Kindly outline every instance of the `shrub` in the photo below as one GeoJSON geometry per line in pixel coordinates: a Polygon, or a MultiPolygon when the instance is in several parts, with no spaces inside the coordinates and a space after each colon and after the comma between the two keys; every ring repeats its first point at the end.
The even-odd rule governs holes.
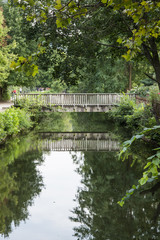
{"type": "Polygon", "coordinates": [[[14,135],[19,133],[22,130],[26,130],[32,127],[33,124],[30,118],[30,115],[26,110],[22,109],[11,108],[9,109],[8,109],[4,112],[0,113],[0,142],[1,142],[8,136],[14,135]]]}
{"type": "Polygon", "coordinates": [[[19,120],[17,111],[13,108],[9,108],[11,109],[7,109],[3,114],[5,121],[5,125],[4,129],[7,133],[8,135],[17,134],[19,131],[19,120]]]}
{"type": "Polygon", "coordinates": [[[152,110],[151,106],[142,104],[141,104],[134,106],[134,110],[132,115],[127,115],[125,116],[127,125],[130,127],[134,127],[139,129],[140,131],[144,126],[147,127],[151,127],[156,124],[156,121],[153,115],[151,110],[152,110]]]}
{"type": "Polygon", "coordinates": [[[151,102],[157,101],[155,102],[160,102],[160,92],[158,86],[153,86],[150,90],[149,94],[149,98],[151,102]]]}
{"type": "Polygon", "coordinates": [[[131,93],[135,93],[135,94],[140,96],[141,97],[146,97],[149,93],[150,87],[149,86],[145,86],[144,84],[139,85],[141,86],[136,86],[129,91],[131,93]]]}
{"type": "Polygon", "coordinates": [[[120,103],[119,103],[117,107],[116,107],[111,111],[109,115],[113,118],[115,118],[113,119],[121,124],[127,123],[126,122],[126,115],[132,115],[134,111],[134,108],[136,104],[134,100],[130,99],[131,98],[127,95],[123,95],[125,96],[121,97],[120,103]]]}
{"type": "Polygon", "coordinates": [[[33,125],[32,121],[30,119],[30,114],[25,111],[24,109],[18,109],[20,108],[16,109],[18,115],[19,121],[19,129],[22,130],[28,129],[32,127],[33,125]]]}
{"type": "Polygon", "coordinates": [[[126,127],[141,129],[145,126],[146,127],[152,127],[156,122],[155,118],[153,115],[152,111],[152,107],[148,105],[144,105],[143,103],[139,104],[136,104],[135,100],[131,99],[130,99],[128,95],[126,95],[122,97],[120,102],[119,105],[110,112],[110,115],[118,124],[122,124],[128,126],[126,127]]]}

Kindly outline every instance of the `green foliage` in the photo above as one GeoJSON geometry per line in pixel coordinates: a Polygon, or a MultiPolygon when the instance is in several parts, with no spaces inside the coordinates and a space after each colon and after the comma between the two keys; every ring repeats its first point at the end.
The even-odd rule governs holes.
{"type": "Polygon", "coordinates": [[[129,92],[129,93],[133,93],[141,97],[145,97],[149,95],[149,93],[150,87],[148,86],[143,85],[145,84],[139,84],[141,85],[137,85],[132,88],[129,92]]]}
{"type": "Polygon", "coordinates": [[[19,57],[18,61],[17,62],[13,61],[10,66],[12,68],[16,71],[20,72],[23,71],[25,72],[27,76],[31,76],[34,77],[38,72],[38,66],[33,63],[32,64],[33,59],[31,55],[29,58],[28,56],[28,59],[23,57],[19,57]]]}
{"type": "Polygon", "coordinates": [[[12,52],[12,51],[15,46],[15,42],[9,45],[7,45],[8,31],[9,31],[7,27],[5,26],[4,19],[2,11],[2,9],[0,9],[0,91],[0,98],[2,98],[4,93],[6,93],[8,82],[8,78],[10,71],[10,65],[13,60],[15,57],[15,56],[12,52]]]}
{"type": "Polygon", "coordinates": [[[124,123],[122,124],[126,123],[126,116],[132,115],[134,111],[134,109],[136,105],[135,100],[130,98],[129,95],[125,95],[125,94],[121,97],[120,102],[117,107],[114,108],[110,113],[111,117],[113,117],[116,122],[117,120],[120,124],[124,123]]]}
{"type": "Polygon", "coordinates": [[[144,128],[142,127],[150,127],[157,123],[153,115],[152,111],[152,107],[149,105],[144,105],[143,103],[139,104],[136,103],[135,100],[130,98],[129,95],[123,95],[125,96],[121,97],[121,100],[117,107],[112,110],[109,114],[119,125],[122,124],[132,129],[138,129],[140,130],[144,128]]]}
{"type": "MultiPolygon", "coordinates": [[[[151,183],[159,178],[160,160],[160,147],[157,148],[152,150],[156,151],[157,152],[153,155],[147,158],[147,163],[145,163],[143,174],[143,176],[138,180],[138,184],[135,186],[134,184],[131,189],[127,191],[126,192],[125,196],[119,201],[118,200],[118,204],[122,207],[127,199],[133,194],[135,190],[137,190],[144,185],[148,183],[151,183]]],[[[160,145],[160,126],[155,126],[151,128],[145,128],[140,134],[133,136],[130,140],[126,141],[123,143],[123,147],[118,157],[124,160],[128,158],[131,153],[130,154],[130,149],[134,143],[141,140],[154,141],[158,145],[160,145]]]]}
{"type": "Polygon", "coordinates": [[[150,127],[156,124],[156,121],[154,116],[153,115],[152,111],[152,107],[148,105],[140,104],[139,105],[137,104],[134,108],[133,114],[131,115],[126,115],[125,120],[126,118],[126,123],[128,127],[133,128],[131,127],[141,130],[144,126],[146,127],[150,127]]]}
{"type": "MultiPolygon", "coordinates": [[[[112,6],[112,8],[115,13],[120,12],[124,15],[124,18],[128,17],[132,22],[134,27],[130,30],[130,34],[127,38],[124,36],[120,36],[117,40],[118,43],[123,45],[128,49],[126,54],[123,54],[123,57],[129,62],[135,55],[141,51],[142,44],[147,42],[152,37],[156,39],[160,36],[159,28],[160,22],[158,17],[157,17],[160,10],[160,5],[159,1],[131,1],[133,0],[127,1],[120,1],[116,0],[112,1],[106,1],[104,0],[100,2],[104,3],[98,6],[108,7],[112,6]]],[[[84,8],[83,14],[81,13],[83,4],[80,4],[73,1],[72,2],[68,1],[67,3],[62,4],[60,0],[57,0],[57,26],[62,28],[67,26],[71,21],[72,18],[80,17],[84,15],[87,16],[88,8],[92,8],[89,1],[86,1],[90,7],[84,8]]]]}
{"type": "MultiPolygon", "coordinates": [[[[40,64],[43,70],[43,77],[47,70],[50,75],[49,70],[55,69],[52,78],[49,75],[49,79],[61,79],[61,81],[66,81],[67,85],[73,85],[78,84],[78,89],[88,89],[87,86],[94,86],[94,91],[105,91],[113,85],[115,90],[123,91],[127,89],[126,85],[127,74],[116,74],[114,69],[112,69],[112,63],[108,63],[107,58],[111,57],[111,59],[121,56],[123,56],[125,60],[129,61],[133,59],[133,66],[142,62],[141,70],[144,70],[142,61],[150,61],[147,64],[147,73],[152,68],[156,74],[156,79],[160,86],[159,62],[158,58],[159,40],[160,33],[159,29],[160,23],[159,18],[160,6],[158,0],[154,1],[121,1],[117,0],[111,1],[99,1],[99,2],[87,0],[83,1],[63,1],[59,0],[55,1],[48,0],[42,1],[35,1],[16,0],[10,1],[12,8],[17,5],[22,9],[21,13],[24,19],[21,19],[20,24],[24,29],[26,34],[21,40],[24,43],[29,43],[29,49],[31,49],[32,43],[45,47],[45,53],[40,58],[40,64]],[[54,64],[48,61],[47,55],[54,49],[63,50],[66,54],[66,59],[62,64],[55,68],[54,64]],[[29,31],[27,32],[24,26],[28,26],[29,31]],[[52,16],[53,11],[57,18],[52,16]],[[112,70],[111,76],[108,70],[112,70]],[[45,58],[45,64],[42,63],[45,58]],[[115,83],[110,85],[111,81],[115,83]],[[84,83],[86,81],[86,88],[84,83]]],[[[35,75],[37,71],[36,64],[31,65],[31,70],[26,63],[22,64],[22,61],[18,61],[20,65],[12,64],[20,70],[24,68],[28,74],[35,75]]],[[[26,56],[31,56],[34,51],[27,54],[27,45],[25,45],[25,58],[28,63],[26,56]]],[[[140,73],[133,70],[133,78],[140,73]]],[[[17,26],[14,28],[17,30],[17,26]]]]}
{"type": "Polygon", "coordinates": [[[57,80],[53,81],[53,83],[51,85],[51,92],[56,93],[61,93],[65,91],[66,91],[67,87],[66,83],[64,81],[58,80],[57,80]]]}
{"type": "Polygon", "coordinates": [[[24,96],[19,98],[18,94],[16,97],[16,102],[14,103],[18,106],[20,106],[20,107],[25,109],[27,111],[32,108],[33,109],[37,109],[37,110],[41,109],[41,107],[45,105],[44,101],[43,100],[43,95],[39,94],[34,94],[36,95],[32,94],[34,95],[30,95],[29,99],[28,97],[24,95],[24,96]]]}
{"type": "Polygon", "coordinates": [[[151,88],[150,89],[149,96],[150,100],[152,103],[155,102],[160,102],[160,94],[158,86],[156,86],[158,85],[154,86],[151,88]]]}
{"type": "Polygon", "coordinates": [[[19,132],[23,130],[24,131],[32,127],[32,122],[30,119],[30,114],[23,109],[9,108],[11,109],[8,109],[4,112],[0,113],[0,142],[2,142],[6,137],[7,136],[15,135],[19,133],[19,132]]]}

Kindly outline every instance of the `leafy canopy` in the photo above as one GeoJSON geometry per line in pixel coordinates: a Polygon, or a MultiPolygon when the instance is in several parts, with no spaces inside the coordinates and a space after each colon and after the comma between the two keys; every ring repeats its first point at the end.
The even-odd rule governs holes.
{"type": "Polygon", "coordinates": [[[13,3],[19,6],[25,10],[29,7],[31,11],[28,17],[29,20],[37,18],[37,13],[35,9],[38,5],[41,9],[38,19],[44,23],[47,19],[47,11],[53,11],[57,18],[56,23],[58,28],[65,28],[71,23],[73,19],[83,17],[81,16],[90,17],[92,12],[98,8],[107,7],[113,9],[114,13],[119,12],[125,16],[132,20],[132,25],[130,28],[131,37],[128,38],[120,37],[117,39],[118,43],[123,45],[128,48],[128,52],[122,56],[128,61],[135,56],[136,53],[141,51],[141,44],[147,42],[153,36],[156,40],[160,35],[160,2],[157,0],[153,1],[149,0],[150,1],[139,0],[141,1],[127,0],[122,1],[120,0],[115,0],[87,1],[67,1],[55,0],[35,1],[31,0],[23,1],[13,0],[13,3]]]}

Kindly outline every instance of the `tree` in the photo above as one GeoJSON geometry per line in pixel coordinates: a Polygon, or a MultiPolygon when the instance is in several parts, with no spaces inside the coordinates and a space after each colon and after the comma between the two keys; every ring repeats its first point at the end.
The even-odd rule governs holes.
{"type": "Polygon", "coordinates": [[[11,63],[15,57],[16,56],[12,53],[12,49],[15,47],[15,43],[9,44],[8,46],[7,42],[7,38],[9,38],[8,31],[8,29],[5,23],[3,15],[3,11],[1,7],[0,10],[0,99],[3,99],[1,98],[6,96],[5,95],[7,92],[8,81],[8,77],[10,73],[10,67],[11,63]]]}
{"type": "Polygon", "coordinates": [[[56,23],[59,28],[67,28],[69,24],[76,26],[75,21],[80,22],[79,17],[83,23],[87,22],[91,18],[95,19],[102,16],[102,13],[104,13],[102,20],[104,24],[99,25],[100,33],[97,37],[96,42],[115,49],[116,54],[123,51],[123,56],[127,61],[134,60],[138,55],[140,59],[146,59],[153,68],[152,76],[147,71],[146,75],[150,77],[152,80],[157,82],[160,88],[160,74],[159,47],[160,29],[159,31],[160,21],[159,15],[160,11],[160,4],[158,0],[152,1],[145,1],[143,0],[139,1],[127,0],[123,1],[117,0],[110,0],[92,1],[88,0],[84,1],[64,1],[58,0],[54,1],[50,0],[43,1],[21,1],[15,0],[14,3],[22,7],[26,12],[29,7],[31,13],[28,13],[28,17],[37,21],[46,22],[48,12],[50,11],[50,18],[57,18],[56,23]],[[41,10],[41,15],[37,18],[39,12],[35,10],[38,5],[41,10]],[[103,42],[104,38],[108,42],[103,42]],[[103,20],[108,17],[107,21],[103,20]],[[103,28],[105,25],[105,32],[103,28]],[[117,21],[119,18],[119,24],[117,21]]]}

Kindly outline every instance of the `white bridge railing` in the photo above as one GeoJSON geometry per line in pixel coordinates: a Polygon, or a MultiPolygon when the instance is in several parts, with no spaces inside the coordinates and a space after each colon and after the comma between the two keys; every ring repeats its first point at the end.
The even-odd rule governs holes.
{"type": "MultiPolygon", "coordinates": [[[[118,104],[123,94],[111,93],[73,93],[47,94],[40,94],[36,93],[38,94],[23,94],[15,95],[14,97],[14,101],[16,105],[18,102],[28,101],[33,102],[40,101],[42,106],[55,107],[59,106],[63,108],[67,107],[70,108],[82,107],[86,109],[90,107],[102,108],[106,106],[110,107],[114,106],[118,104]]],[[[135,94],[126,94],[131,98],[135,98],[135,94]]]]}

